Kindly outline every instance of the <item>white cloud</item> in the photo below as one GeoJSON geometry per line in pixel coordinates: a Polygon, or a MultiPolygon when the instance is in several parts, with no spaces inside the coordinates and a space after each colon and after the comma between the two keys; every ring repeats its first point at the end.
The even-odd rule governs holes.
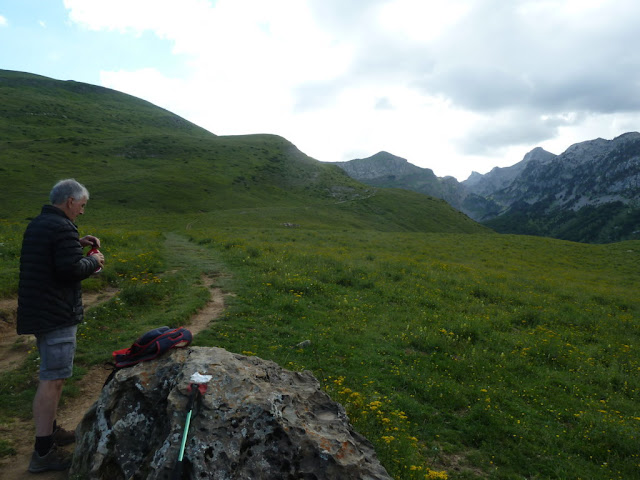
{"type": "Polygon", "coordinates": [[[640,16],[640,6],[637,2],[619,1],[586,2],[582,5],[575,2],[499,2],[495,1],[479,2],[455,31],[450,31],[438,45],[439,59],[437,67],[425,80],[423,86],[429,91],[435,90],[463,106],[476,110],[493,110],[518,106],[546,111],[560,112],[575,109],[600,112],[620,109],[640,110],[640,97],[636,80],[640,71],[640,55],[631,46],[640,41],[640,31],[636,27],[636,21],[640,16]],[[619,9],[620,4],[625,4],[629,8],[619,9]]]}
{"type": "Polygon", "coordinates": [[[0,15],[0,27],[4,27],[8,26],[8,21],[4,16],[0,15]]]}
{"type": "Polygon", "coordinates": [[[634,0],[451,0],[445,3],[434,0],[221,0],[214,2],[203,0],[63,0],[72,21],[88,29],[135,37],[149,32],[171,43],[173,54],[185,58],[182,70],[164,74],[162,66],[101,72],[103,85],[145,98],[218,134],[271,132],[286,137],[311,156],[326,161],[348,160],[351,155],[368,156],[384,149],[443,175],[467,176],[470,171],[517,163],[529,149],[539,145],[560,145],[570,139],[589,140],[596,129],[613,136],[633,129],[640,117],[640,43],[640,4],[634,0]]]}
{"type": "Polygon", "coordinates": [[[143,9],[139,3],[126,21],[117,12],[130,2],[108,4],[67,1],[66,6],[71,9],[71,18],[93,29],[115,29],[136,34],[149,30],[174,42],[174,52],[188,57],[188,71],[166,79],[156,70],[103,72],[101,76],[105,86],[143,97],[183,115],[217,133],[250,133],[254,131],[273,131],[282,121],[284,113],[293,110],[295,86],[306,81],[331,78],[341,73],[348,61],[349,51],[331,43],[331,39],[316,28],[303,4],[296,1],[282,1],[267,5],[263,2],[218,1],[215,6],[199,1],[186,2],[181,5],[182,16],[198,20],[173,23],[164,20],[174,15],[166,2],[154,2],[156,22],[135,12],[143,9]],[[151,77],[154,85],[146,85],[151,77]]]}
{"type": "Polygon", "coordinates": [[[536,145],[548,139],[557,136],[560,127],[575,125],[581,120],[582,115],[539,115],[535,112],[521,109],[495,111],[490,115],[483,115],[485,121],[478,121],[466,131],[457,143],[462,152],[468,154],[478,154],[487,156],[500,155],[504,148],[513,145],[536,145]]]}
{"type": "Polygon", "coordinates": [[[471,6],[471,1],[450,0],[446,2],[439,0],[399,0],[381,5],[377,17],[381,27],[387,30],[395,36],[406,38],[422,43],[430,42],[435,39],[454,26],[469,10],[471,6]]]}
{"type": "Polygon", "coordinates": [[[69,10],[70,20],[92,30],[111,30],[127,33],[139,34],[147,30],[151,31],[163,38],[175,38],[176,34],[185,28],[185,22],[189,19],[194,22],[194,30],[198,30],[199,26],[207,19],[207,13],[210,9],[210,3],[206,0],[182,0],[178,2],[170,0],[112,0],[108,1],[100,0],[64,0],[64,7],[69,10]]]}

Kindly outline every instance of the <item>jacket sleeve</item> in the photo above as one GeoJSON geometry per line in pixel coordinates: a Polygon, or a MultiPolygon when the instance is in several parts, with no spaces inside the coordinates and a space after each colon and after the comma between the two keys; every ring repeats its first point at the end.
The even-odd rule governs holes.
{"type": "Polygon", "coordinates": [[[98,267],[99,263],[96,258],[83,256],[82,247],[79,240],[79,236],[75,226],[70,222],[56,231],[52,245],[53,253],[54,271],[57,278],[64,281],[73,282],[80,281],[89,277],[98,267]]]}

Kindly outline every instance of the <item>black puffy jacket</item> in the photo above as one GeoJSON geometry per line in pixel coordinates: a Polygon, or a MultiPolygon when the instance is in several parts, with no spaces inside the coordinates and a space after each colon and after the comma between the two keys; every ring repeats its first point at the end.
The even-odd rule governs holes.
{"type": "Polygon", "coordinates": [[[59,208],[46,204],[42,209],[41,214],[30,222],[24,234],[21,254],[18,296],[17,329],[18,334],[30,334],[41,333],[81,323],[83,316],[81,281],[89,277],[99,265],[98,260],[92,257],[84,257],[79,238],[77,227],[59,208]]]}

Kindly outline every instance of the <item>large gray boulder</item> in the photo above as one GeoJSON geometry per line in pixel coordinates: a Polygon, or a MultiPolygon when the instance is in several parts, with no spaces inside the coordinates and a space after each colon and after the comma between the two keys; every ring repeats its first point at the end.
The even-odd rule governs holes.
{"type": "Polygon", "coordinates": [[[171,478],[178,455],[187,412],[189,382],[194,373],[211,375],[206,392],[195,402],[185,449],[183,479],[341,479],[391,479],[378,461],[372,445],[352,428],[342,406],[329,398],[321,389],[319,383],[310,372],[294,372],[283,369],[273,362],[231,353],[221,348],[192,347],[173,351],[159,359],[120,370],[104,388],[98,400],[87,413],[76,430],[77,442],[69,478],[117,480],[122,479],[150,480],[171,478]]]}

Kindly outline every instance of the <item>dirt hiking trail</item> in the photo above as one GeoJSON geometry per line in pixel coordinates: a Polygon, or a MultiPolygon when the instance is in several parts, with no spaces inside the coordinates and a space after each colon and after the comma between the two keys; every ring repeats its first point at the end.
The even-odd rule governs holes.
{"type": "MultiPolygon", "coordinates": [[[[16,455],[0,458],[0,479],[5,480],[62,480],[68,478],[68,471],[31,474],[27,469],[34,446],[34,428],[32,420],[24,421],[16,420],[11,424],[0,424],[0,436],[13,439],[16,455]]],[[[62,398],[58,411],[57,423],[67,429],[75,429],[87,411],[98,398],[107,376],[111,373],[111,369],[103,366],[93,366],[78,383],[79,394],[71,398],[62,398]]],[[[15,333],[15,314],[17,307],[17,299],[1,299],[0,304],[0,367],[5,371],[20,366],[31,348],[35,347],[35,337],[24,335],[20,336],[15,333]]],[[[201,275],[201,282],[210,290],[210,299],[201,310],[194,314],[185,326],[195,335],[208,327],[210,323],[220,316],[225,307],[224,300],[225,292],[215,286],[217,275],[201,275]]],[[[167,246],[171,251],[172,268],[178,270],[194,260],[193,244],[176,235],[168,235],[167,246]]],[[[118,290],[113,287],[100,292],[83,294],[85,309],[109,300],[117,294],[118,290]]],[[[74,445],[61,447],[72,452],[74,445]]],[[[213,268],[207,268],[208,273],[213,273],[213,268]]],[[[201,255],[198,260],[204,260],[201,255]]]]}

